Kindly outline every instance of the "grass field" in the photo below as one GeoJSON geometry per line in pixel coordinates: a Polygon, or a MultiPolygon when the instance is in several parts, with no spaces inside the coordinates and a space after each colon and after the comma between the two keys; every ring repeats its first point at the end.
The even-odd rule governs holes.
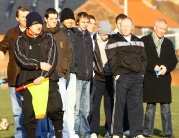
{"type": "MultiPolygon", "coordinates": [[[[11,125],[10,124],[9,130],[5,131],[0,131],[0,138],[13,138],[13,132],[14,128],[13,121],[12,115],[13,117],[11,106],[9,91],[7,90],[0,90],[0,118],[7,118],[9,121],[11,125]]],[[[172,91],[173,103],[171,104],[172,116],[173,129],[175,137],[178,138],[179,138],[179,87],[172,87],[172,91]]],[[[162,137],[162,130],[160,116],[160,112],[159,105],[157,105],[157,108],[155,122],[155,127],[154,134],[153,138],[158,138],[162,137]]],[[[99,134],[98,138],[103,138],[103,137],[105,134],[106,133],[104,127],[103,128],[105,119],[103,105],[102,103],[101,110],[101,117],[99,130],[99,134]]],[[[144,110],[146,105],[144,103],[144,110]]]]}

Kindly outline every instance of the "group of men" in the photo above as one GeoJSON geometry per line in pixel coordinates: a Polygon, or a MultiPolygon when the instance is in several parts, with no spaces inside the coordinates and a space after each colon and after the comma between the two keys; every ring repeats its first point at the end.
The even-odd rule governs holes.
{"type": "Polygon", "coordinates": [[[31,12],[27,6],[20,6],[16,12],[16,19],[19,23],[18,25],[7,32],[4,38],[0,43],[0,60],[4,60],[4,56],[9,50],[9,60],[7,72],[15,124],[15,129],[14,138],[21,138],[52,137],[61,138],[97,138],[100,119],[100,105],[103,94],[104,96],[104,106],[106,119],[105,126],[107,133],[104,137],[113,138],[121,138],[126,137],[126,130],[132,138],[137,138],[152,137],[154,128],[154,124],[156,103],[160,103],[161,107],[163,136],[169,138],[174,138],[172,127],[170,104],[172,102],[171,93],[171,77],[170,73],[175,67],[178,61],[175,55],[179,55],[179,51],[174,49],[172,42],[163,36],[167,29],[167,22],[162,19],[158,19],[154,25],[154,29],[149,35],[145,36],[140,39],[131,33],[133,28],[133,24],[132,19],[123,14],[119,14],[116,18],[116,28],[112,33],[112,25],[107,21],[100,21],[98,25],[98,30],[95,34],[96,19],[93,15],[89,15],[85,12],[79,12],[75,18],[73,11],[69,8],[64,8],[60,14],[60,23],[58,20],[59,16],[56,10],[52,8],[46,10],[44,16],[45,23],[40,14],[36,12],[31,12]],[[32,101],[32,96],[27,88],[19,92],[15,92],[15,87],[32,83],[39,85],[43,79],[48,77],[50,79],[49,84],[49,91],[47,107],[47,117],[38,121],[35,117],[32,101]],[[143,120],[143,102],[147,103],[145,115],[143,120]],[[46,127],[44,132],[44,125],[46,127]]]}

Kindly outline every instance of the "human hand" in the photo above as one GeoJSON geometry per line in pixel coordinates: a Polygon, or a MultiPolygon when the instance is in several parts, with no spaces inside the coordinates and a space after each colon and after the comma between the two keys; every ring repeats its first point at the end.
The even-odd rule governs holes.
{"type": "Polygon", "coordinates": [[[49,71],[52,67],[49,63],[44,62],[40,62],[41,69],[45,71],[49,71]]]}
{"type": "Polygon", "coordinates": [[[160,70],[160,68],[157,64],[154,69],[155,72],[159,70],[160,70]]]}
{"type": "Polygon", "coordinates": [[[3,60],[5,57],[4,53],[1,51],[0,52],[0,60],[3,60]]]}
{"type": "Polygon", "coordinates": [[[179,55],[179,47],[178,49],[176,49],[175,53],[178,57],[179,55]]]}
{"type": "Polygon", "coordinates": [[[45,77],[41,76],[37,78],[32,82],[36,85],[40,84],[42,79],[45,79],[43,78],[45,77]]]}
{"type": "Polygon", "coordinates": [[[160,66],[161,72],[160,70],[160,75],[165,75],[165,74],[167,70],[167,68],[163,65],[160,66]]]}

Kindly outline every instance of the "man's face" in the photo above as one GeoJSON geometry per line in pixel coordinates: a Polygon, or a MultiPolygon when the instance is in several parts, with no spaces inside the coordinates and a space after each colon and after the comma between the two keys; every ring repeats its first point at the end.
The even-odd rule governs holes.
{"type": "Polygon", "coordinates": [[[87,18],[83,18],[83,17],[79,20],[78,25],[81,30],[86,30],[89,23],[89,19],[87,18]]]}
{"type": "Polygon", "coordinates": [[[29,30],[33,36],[37,36],[40,35],[42,28],[42,24],[33,24],[35,25],[31,25],[29,28],[29,30]]]}
{"type": "Polygon", "coordinates": [[[109,35],[105,34],[107,35],[100,35],[100,37],[102,41],[106,41],[108,39],[109,35]]]}
{"type": "Polygon", "coordinates": [[[19,16],[17,17],[16,18],[17,21],[19,22],[20,26],[25,28],[26,26],[26,17],[28,13],[29,15],[29,11],[23,11],[19,10],[19,16]]]}
{"type": "Polygon", "coordinates": [[[66,26],[68,28],[72,28],[74,24],[74,19],[67,19],[63,21],[62,24],[66,26]]]}
{"type": "Polygon", "coordinates": [[[154,26],[154,30],[155,34],[158,38],[162,38],[164,35],[167,29],[167,24],[166,24],[163,22],[159,22],[154,26]]]}
{"type": "Polygon", "coordinates": [[[48,16],[50,17],[46,18],[45,17],[46,24],[48,28],[52,28],[56,27],[58,21],[58,17],[57,14],[49,14],[48,16]]]}
{"type": "Polygon", "coordinates": [[[94,32],[94,30],[96,26],[96,20],[95,20],[91,18],[90,17],[89,25],[88,23],[87,29],[90,33],[94,32]]]}
{"type": "Polygon", "coordinates": [[[116,26],[118,29],[119,31],[120,29],[120,27],[122,19],[118,19],[116,25],[116,26]]]}
{"type": "Polygon", "coordinates": [[[125,19],[121,21],[121,23],[120,28],[117,29],[120,29],[122,35],[125,36],[129,36],[131,33],[133,26],[133,25],[130,19],[125,19]]]}

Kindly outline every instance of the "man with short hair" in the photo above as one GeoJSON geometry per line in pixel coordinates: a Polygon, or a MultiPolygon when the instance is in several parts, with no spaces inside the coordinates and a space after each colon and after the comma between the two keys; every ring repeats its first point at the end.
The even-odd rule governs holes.
{"type": "Polygon", "coordinates": [[[120,32],[120,24],[122,20],[123,19],[127,17],[125,14],[120,14],[116,16],[115,22],[116,28],[112,33],[113,34],[118,34],[116,33],[120,32]]]}
{"type": "Polygon", "coordinates": [[[18,21],[18,25],[15,27],[8,30],[2,41],[0,43],[0,60],[3,60],[5,57],[6,52],[9,51],[9,61],[7,69],[8,84],[10,92],[11,101],[13,114],[14,122],[14,137],[17,138],[25,138],[26,136],[25,130],[23,126],[23,120],[22,109],[20,93],[19,92],[15,92],[16,80],[20,70],[15,61],[14,56],[14,44],[18,36],[20,36],[22,32],[24,32],[26,28],[26,16],[30,11],[30,9],[26,6],[21,6],[17,8],[16,13],[16,20],[18,21]]]}
{"type": "Polygon", "coordinates": [[[89,17],[87,13],[85,12],[81,12],[77,14],[75,24],[76,22],[77,28],[73,29],[75,36],[75,40],[74,47],[76,59],[76,94],[75,113],[75,130],[77,134],[81,137],[90,138],[90,127],[87,118],[89,114],[90,106],[90,83],[93,76],[93,49],[91,36],[87,30],[87,28],[89,21],[89,17]]]}
{"type": "Polygon", "coordinates": [[[131,33],[133,26],[132,20],[127,17],[122,20],[120,25],[120,29],[121,35],[120,33],[114,34],[110,37],[108,42],[106,46],[106,54],[108,59],[108,63],[111,70],[114,76],[115,80],[114,84],[115,88],[114,97],[114,105],[112,118],[111,133],[113,136],[113,138],[123,138],[123,126],[124,110],[127,103],[128,117],[130,128],[130,137],[137,138],[143,138],[142,133],[143,111],[143,78],[144,78],[147,61],[143,42],[140,39],[133,35],[131,33]]]}
{"type": "Polygon", "coordinates": [[[60,30],[58,22],[58,13],[54,8],[50,8],[45,11],[45,22],[42,29],[44,31],[52,34],[55,40],[57,45],[58,55],[58,60],[56,68],[59,78],[58,84],[60,89],[59,90],[60,93],[62,98],[64,115],[63,118],[63,131],[62,129],[63,138],[68,138],[68,129],[66,119],[67,112],[66,111],[66,102],[67,98],[66,93],[66,80],[68,77],[70,73],[71,61],[71,53],[69,44],[68,39],[68,37],[60,30]]]}
{"type": "Polygon", "coordinates": [[[144,95],[143,101],[147,103],[143,127],[143,135],[146,137],[151,137],[153,136],[154,124],[156,107],[156,103],[160,103],[161,113],[162,127],[163,133],[163,137],[170,138],[174,138],[172,127],[172,121],[171,116],[170,103],[172,102],[171,81],[171,76],[170,72],[174,70],[178,61],[177,60],[175,53],[174,47],[172,41],[163,36],[167,30],[167,26],[168,26],[167,22],[163,19],[158,19],[155,23],[153,32],[152,32],[148,35],[141,38],[145,45],[145,49],[147,56],[148,59],[146,71],[146,75],[144,79],[144,90],[143,97],[144,95]]]}
{"type": "MultiPolygon", "coordinates": [[[[47,115],[52,121],[54,127],[55,133],[56,138],[62,138],[63,111],[62,110],[62,102],[60,94],[58,90],[59,88],[57,82],[59,78],[55,70],[57,62],[58,55],[57,50],[56,43],[53,37],[50,33],[43,32],[42,29],[43,20],[40,14],[36,12],[31,12],[26,16],[27,24],[26,23],[27,28],[22,34],[22,35],[17,38],[15,45],[15,51],[14,53],[16,62],[21,69],[19,75],[17,82],[18,82],[17,86],[26,85],[30,83],[37,85],[41,83],[44,78],[49,78],[49,88],[48,93],[47,110],[46,108],[47,115]]],[[[25,89],[20,92],[22,98],[24,119],[24,124],[27,134],[27,138],[36,138],[37,119],[35,117],[34,109],[32,105],[32,96],[29,90],[25,89]]]]}

